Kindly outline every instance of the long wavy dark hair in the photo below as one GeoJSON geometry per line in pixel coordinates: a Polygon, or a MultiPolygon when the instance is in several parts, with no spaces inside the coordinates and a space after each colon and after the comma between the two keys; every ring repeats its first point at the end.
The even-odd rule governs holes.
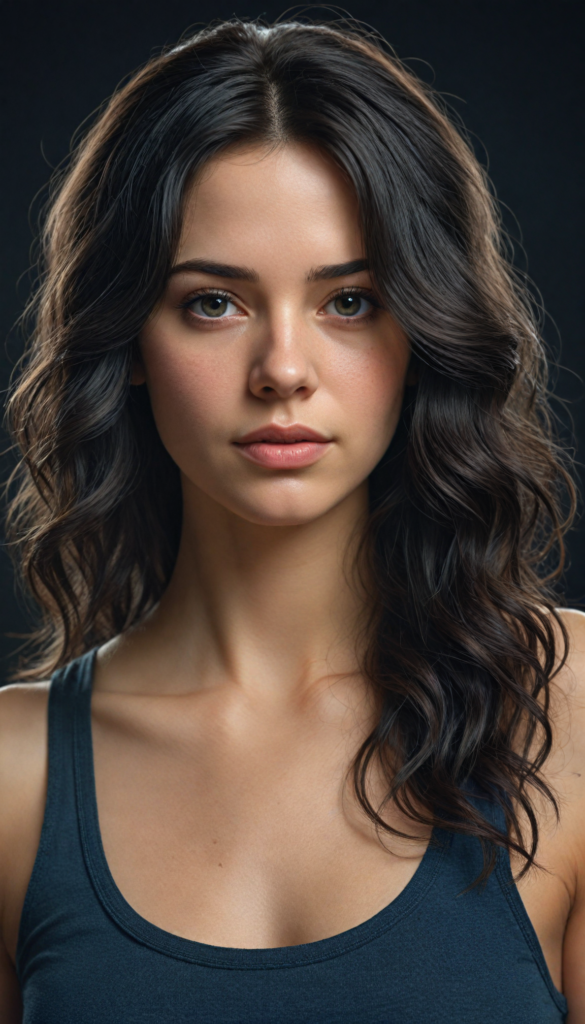
{"type": "Polygon", "coordinates": [[[371,477],[370,513],[363,541],[371,597],[365,670],[382,703],[379,721],[356,755],[352,778],[363,809],[381,829],[392,832],[368,796],[368,772],[374,758],[386,770],[389,794],[413,821],[478,837],[483,845],[485,878],[500,846],[521,854],[525,871],[534,861],[539,831],[533,807],[536,790],[557,805],[540,771],[553,743],[548,701],[551,678],[566,655],[567,633],[555,609],[551,581],[562,562],[565,495],[573,502],[571,481],[554,441],[547,404],[545,359],[531,303],[507,260],[492,192],[468,142],[449,120],[439,98],[392,55],[382,41],[351,26],[281,23],[271,27],[234,20],[206,29],[152,60],[112,97],[74,153],[69,170],[59,178],[43,235],[41,283],[32,303],[34,328],[9,404],[9,423],[22,459],[15,477],[9,524],[22,575],[43,616],[22,678],[35,679],[134,625],[160,599],[175,564],[181,525],[180,475],[157,435],[146,389],[129,385],[136,338],[162,294],[179,237],[184,195],[203,163],[234,143],[310,143],[330,155],[352,183],[359,200],[366,250],[378,292],[411,341],[419,382],[407,391],[401,422],[388,452],[371,477]],[[469,796],[472,789],[504,807],[508,834],[500,832],[469,796]]]}

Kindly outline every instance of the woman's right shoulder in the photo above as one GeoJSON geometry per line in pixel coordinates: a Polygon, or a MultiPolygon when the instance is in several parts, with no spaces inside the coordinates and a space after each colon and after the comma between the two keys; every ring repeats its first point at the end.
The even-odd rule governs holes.
{"type": "Polygon", "coordinates": [[[22,786],[30,784],[32,776],[38,775],[39,770],[46,770],[48,737],[47,732],[47,714],[49,686],[47,682],[8,685],[0,688],[0,817],[5,809],[5,801],[10,801],[11,795],[22,786]]]}
{"type": "Polygon", "coordinates": [[[47,714],[49,683],[17,684],[0,687],[0,908],[2,933],[8,952],[13,954],[22,905],[34,863],[43,821],[47,782],[48,743],[47,714]]]}

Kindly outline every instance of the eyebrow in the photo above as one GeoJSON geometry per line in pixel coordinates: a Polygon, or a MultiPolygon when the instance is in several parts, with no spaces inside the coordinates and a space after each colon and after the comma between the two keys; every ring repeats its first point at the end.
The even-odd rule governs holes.
{"type": "Polygon", "coordinates": [[[257,282],[259,278],[258,274],[254,271],[250,269],[216,262],[205,259],[191,259],[176,265],[170,271],[169,277],[180,273],[191,272],[198,272],[226,278],[244,280],[252,282],[257,282]]]}
{"type": "MultiPolygon", "coordinates": [[[[180,273],[197,272],[230,279],[242,280],[257,283],[259,279],[258,273],[249,268],[220,263],[204,259],[193,259],[177,264],[171,269],[169,277],[180,273]]],[[[307,275],[306,281],[311,282],[351,275],[369,269],[367,260],[362,258],[343,263],[326,265],[311,269],[307,275]]]]}
{"type": "Polygon", "coordinates": [[[311,270],[307,276],[307,281],[311,282],[321,280],[332,279],[357,273],[369,269],[367,260],[362,258],[346,262],[346,263],[327,265],[311,270]]]}

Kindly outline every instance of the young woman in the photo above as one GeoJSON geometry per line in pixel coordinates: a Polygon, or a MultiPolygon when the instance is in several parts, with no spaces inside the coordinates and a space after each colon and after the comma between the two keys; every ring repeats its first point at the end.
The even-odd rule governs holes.
{"type": "Polygon", "coordinates": [[[26,580],[45,617],[24,681],[1,691],[0,793],[1,1020],[7,1024],[280,1022],[541,1024],[585,1022],[585,622],[578,612],[557,611],[543,575],[562,539],[562,492],[571,486],[550,436],[541,345],[528,303],[502,254],[492,200],[479,165],[428,89],[375,42],[344,29],[287,23],[271,28],[233,22],[204,31],[151,62],[117,93],[80,146],[49,213],[33,341],[9,405],[12,428],[23,458],[11,519],[26,580]]]}

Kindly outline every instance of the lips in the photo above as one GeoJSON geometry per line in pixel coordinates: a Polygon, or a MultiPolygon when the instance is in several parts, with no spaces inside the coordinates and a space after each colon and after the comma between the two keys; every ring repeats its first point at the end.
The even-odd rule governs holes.
{"type": "Polygon", "coordinates": [[[318,432],[303,425],[295,424],[286,427],[275,424],[269,424],[243,436],[234,443],[243,444],[256,442],[277,443],[286,444],[305,441],[321,443],[325,443],[329,440],[318,432]]]}
{"type": "Polygon", "coordinates": [[[285,469],[300,468],[311,465],[320,459],[331,447],[332,441],[319,432],[300,424],[294,424],[286,427],[275,424],[269,424],[239,438],[234,444],[243,456],[256,464],[272,469],[285,469]]]}

